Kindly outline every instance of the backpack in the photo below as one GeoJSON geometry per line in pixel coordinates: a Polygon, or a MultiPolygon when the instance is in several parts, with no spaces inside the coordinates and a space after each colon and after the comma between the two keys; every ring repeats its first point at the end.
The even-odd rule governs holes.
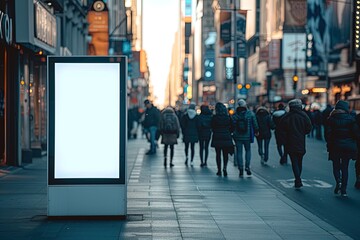
{"type": "Polygon", "coordinates": [[[246,111],[243,111],[238,114],[238,118],[236,123],[237,131],[240,133],[246,133],[248,130],[248,119],[246,117],[246,111]]]}
{"type": "Polygon", "coordinates": [[[163,119],[163,133],[168,134],[173,134],[178,132],[176,117],[177,118],[174,114],[164,114],[163,119]]]}

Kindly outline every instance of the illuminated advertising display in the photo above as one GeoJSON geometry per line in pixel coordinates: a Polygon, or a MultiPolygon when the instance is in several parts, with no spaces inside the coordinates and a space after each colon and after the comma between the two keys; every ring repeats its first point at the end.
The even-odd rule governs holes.
{"type": "Polygon", "coordinates": [[[54,57],[48,56],[48,63],[48,190],[48,216],[72,216],[95,215],[109,216],[118,215],[126,215],[126,166],[127,120],[127,103],[126,88],[127,58],[122,56],[104,57],[89,56],[85,57],[54,57]]]}
{"type": "Polygon", "coordinates": [[[120,162],[121,146],[125,145],[121,141],[121,134],[126,135],[121,129],[120,116],[122,109],[127,107],[121,101],[120,91],[121,67],[121,61],[116,63],[116,58],[96,57],[84,58],[79,62],[73,62],[81,58],[65,57],[61,58],[49,58],[49,67],[51,71],[49,77],[50,96],[49,137],[50,143],[54,145],[50,149],[50,181],[65,183],[67,179],[86,182],[113,182],[124,181],[124,176],[121,176],[121,167],[120,162]],[[103,59],[109,62],[95,62],[103,59]]]}

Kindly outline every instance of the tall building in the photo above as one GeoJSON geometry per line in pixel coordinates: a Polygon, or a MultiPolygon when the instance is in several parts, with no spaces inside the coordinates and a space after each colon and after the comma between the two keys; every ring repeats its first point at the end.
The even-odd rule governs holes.
{"type": "Polygon", "coordinates": [[[215,55],[216,33],[214,22],[214,14],[211,1],[198,0],[196,6],[194,25],[194,30],[193,37],[194,35],[193,60],[193,100],[199,105],[203,103],[214,105],[216,101],[215,98],[216,91],[215,82],[215,72],[216,68],[215,55]]]}
{"type": "Polygon", "coordinates": [[[129,107],[140,106],[145,99],[149,96],[149,71],[147,63],[146,51],[143,48],[142,25],[143,19],[143,0],[127,0],[123,1],[113,0],[108,0],[107,4],[109,11],[109,55],[126,55],[128,58],[128,84],[129,107]]]}
{"type": "Polygon", "coordinates": [[[177,31],[175,35],[175,40],[172,49],[171,62],[167,81],[165,93],[165,98],[164,105],[167,106],[171,106],[175,107],[181,105],[181,101],[180,99],[183,93],[183,86],[182,67],[181,69],[182,64],[180,56],[180,31],[177,31]]]}

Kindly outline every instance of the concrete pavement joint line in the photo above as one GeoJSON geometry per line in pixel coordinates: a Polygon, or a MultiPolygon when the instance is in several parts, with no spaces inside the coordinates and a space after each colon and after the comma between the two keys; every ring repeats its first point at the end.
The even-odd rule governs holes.
{"type": "MultiPolygon", "coordinates": [[[[343,233],[342,232],[331,225],[324,220],[312,213],[306,210],[306,208],[301,205],[301,203],[294,202],[294,201],[287,197],[286,193],[280,189],[275,185],[263,178],[259,175],[255,173],[256,178],[257,177],[273,188],[273,191],[280,193],[275,195],[283,202],[304,217],[320,228],[327,232],[335,238],[338,239],[353,239],[349,237],[348,237],[343,233]],[[343,237],[346,236],[345,238],[343,237]]],[[[274,230],[276,233],[275,229],[274,230]]]]}
{"type": "Polygon", "coordinates": [[[180,225],[179,219],[178,212],[176,209],[173,196],[170,185],[171,183],[170,181],[168,172],[166,170],[166,174],[168,183],[169,194],[171,198],[171,200],[172,206],[175,212],[176,218],[176,220],[180,234],[181,238],[184,239],[183,233],[181,228],[180,225]]]}
{"type": "MultiPolygon", "coordinates": [[[[215,219],[214,216],[209,209],[207,205],[205,205],[207,210],[211,216],[212,219],[221,233],[221,234],[223,237],[223,239],[227,239],[226,238],[223,231],[222,230],[218,223],[215,219]]],[[[200,191],[198,186],[196,185],[198,184],[195,184],[197,190],[200,194],[202,201],[202,203],[204,203],[204,199],[206,198],[204,194],[200,191]]],[[[192,173],[190,173],[192,181],[195,183],[197,183],[196,182],[192,173]]],[[[169,184],[170,186],[170,181],[169,184]]]]}

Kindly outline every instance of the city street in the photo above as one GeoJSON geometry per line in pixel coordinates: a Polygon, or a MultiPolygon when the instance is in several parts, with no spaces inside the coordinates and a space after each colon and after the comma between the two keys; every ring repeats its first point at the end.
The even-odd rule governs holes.
{"type": "MultiPolygon", "coordinates": [[[[237,170],[230,161],[228,168],[228,177],[216,177],[215,151],[211,148],[207,168],[201,168],[197,152],[193,165],[184,166],[184,146],[181,142],[175,147],[174,168],[164,168],[163,164],[162,145],[160,145],[156,155],[145,156],[149,145],[144,138],[128,141],[128,150],[127,167],[128,171],[127,212],[126,220],[107,218],[81,218],[47,219],[47,165],[46,158],[37,159],[22,168],[5,168],[0,170],[0,239],[67,239],[215,239],[358,239],[360,235],[337,226],[328,224],[330,219],[326,219],[319,214],[322,209],[332,210],[347,202],[354,203],[359,194],[349,189],[349,199],[338,199],[332,195],[332,187],[323,189],[329,199],[334,199],[332,207],[325,206],[317,211],[309,208],[300,201],[292,198],[298,194],[298,199],[307,198],[317,202],[318,195],[312,192],[307,185],[300,192],[278,180],[292,178],[290,166],[278,167],[277,161],[273,162],[274,167],[260,167],[258,156],[254,153],[257,145],[253,143],[253,175],[239,178],[237,170]],[[266,180],[261,174],[266,171],[275,176],[275,181],[266,180]]],[[[353,213],[348,216],[360,216],[356,212],[357,205],[353,204],[353,213]]],[[[320,175],[318,179],[331,184],[331,178],[322,179],[320,175]]],[[[271,160],[278,158],[271,152],[271,160]]],[[[303,173],[306,179],[311,179],[307,173],[303,173]]],[[[352,224],[349,217],[344,221],[352,224]]]]}
{"type": "Polygon", "coordinates": [[[360,208],[360,191],[354,188],[355,176],[354,165],[355,161],[351,161],[349,166],[348,197],[344,198],[334,195],[334,179],[332,173],[332,162],[327,160],[326,144],[325,141],[320,141],[313,138],[307,138],[307,152],[304,158],[302,175],[304,186],[300,191],[294,191],[293,186],[293,176],[290,161],[288,158],[288,164],[284,166],[280,165],[275,143],[275,138],[272,138],[270,144],[270,154],[271,158],[266,166],[261,166],[257,151],[257,143],[253,144],[253,162],[252,166],[254,171],[262,178],[282,192],[287,197],[299,204],[317,216],[340,229],[342,231],[356,239],[360,236],[359,224],[360,208]]]}

